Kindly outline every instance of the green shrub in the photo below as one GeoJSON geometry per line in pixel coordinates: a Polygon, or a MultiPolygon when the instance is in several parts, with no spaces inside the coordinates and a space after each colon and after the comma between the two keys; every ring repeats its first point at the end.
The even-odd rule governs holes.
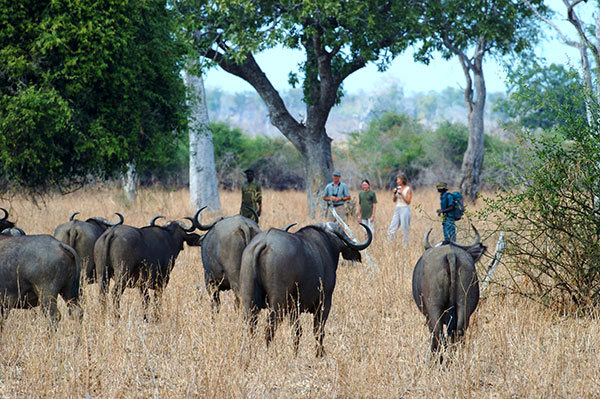
{"type": "Polygon", "coordinates": [[[400,170],[411,180],[416,179],[420,171],[419,162],[423,155],[423,148],[422,143],[424,128],[414,120],[405,115],[388,112],[380,118],[372,120],[365,131],[351,133],[348,145],[350,155],[357,165],[358,169],[369,175],[375,170],[376,186],[382,187],[394,183],[394,176],[400,170]]]}
{"type": "MultiPolygon", "coordinates": [[[[492,198],[486,199],[487,206],[480,216],[492,222],[496,229],[505,231],[506,248],[504,260],[511,277],[506,286],[516,292],[546,305],[566,311],[575,309],[582,311],[598,305],[600,301],[600,155],[598,149],[600,145],[600,126],[597,122],[588,127],[583,115],[562,113],[559,118],[565,122],[555,132],[542,134],[524,133],[520,136],[523,146],[527,148],[528,161],[517,168],[511,168],[509,183],[492,198]]],[[[553,106],[554,112],[561,113],[561,106],[548,100],[547,106],[553,106]]]]}

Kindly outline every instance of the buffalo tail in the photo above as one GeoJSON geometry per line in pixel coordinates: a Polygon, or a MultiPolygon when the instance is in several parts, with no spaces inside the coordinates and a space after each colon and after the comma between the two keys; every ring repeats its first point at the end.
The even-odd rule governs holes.
{"type": "Polygon", "coordinates": [[[446,258],[448,263],[450,275],[450,280],[449,299],[447,331],[448,337],[454,334],[456,330],[457,324],[457,305],[456,296],[457,285],[456,283],[458,271],[457,268],[456,256],[454,253],[450,253],[446,258]]]}

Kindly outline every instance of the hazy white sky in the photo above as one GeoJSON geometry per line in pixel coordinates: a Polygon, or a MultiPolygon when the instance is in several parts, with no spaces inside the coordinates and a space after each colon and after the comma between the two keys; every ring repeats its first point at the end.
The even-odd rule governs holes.
{"type": "MultiPolygon", "coordinates": [[[[370,64],[349,76],[344,82],[344,89],[348,92],[369,91],[374,88],[394,82],[405,89],[405,93],[439,91],[447,87],[463,88],[465,80],[462,69],[456,57],[446,62],[439,57],[431,61],[429,66],[413,61],[411,50],[394,59],[386,72],[378,72],[374,64],[370,64]]],[[[281,91],[290,87],[287,82],[289,71],[297,71],[297,65],[302,59],[302,52],[278,48],[256,55],[257,61],[276,89],[281,91]]],[[[553,63],[563,63],[578,66],[578,51],[561,43],[556,32],[547,28],[547,38],[537,50],[537,54],[553,63]]],[[[216,67],[208,71],[205,77],[205,85],[209,88],[220,88],[229,92],[254,91],[252,87],[243,80],[216,67]]],[[[488,92],[505,91],[505,74],[501,65],[488,56],[483,69],[488,92]]],[[[561,0],[547,1],[558,14],[552,19],[571,39],[575,39],[575,31],[565,19],[566,9],[561,0]]],[[[580,4],[576,10],[580,11],[588,9],[589,13],[581,13],[582,16],[591,16],[595,6],[580,4]]]]}

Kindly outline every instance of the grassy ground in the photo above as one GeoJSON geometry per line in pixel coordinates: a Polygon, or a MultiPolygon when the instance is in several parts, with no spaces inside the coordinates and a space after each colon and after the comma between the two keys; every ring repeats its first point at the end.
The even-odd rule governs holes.
{"type": "MultiPolygon", "coordinates": [[[[411,272],[422,251],[422,235],[433,226],[432,241],[441,239],[441,225],[433,216],[439,200],[434,190],[415,191],[410,247],[403,251],[400,232],[395,243],[386,241],[386,231],[394,208],[389,193],[380,192],[375,239],[368,251],[380,270],[356,265],[340,265],[325,337],[326,357],[316,360],[311,317],[302,316],[304,333],[297,358],[293,356],[291,328],[285,322],[279,329],[272,345],[266,350],[262,334],[251,340],[239,311],[234,308],[232,293],[225,294],[221,313],[213,314],[204,286],[200,248],[187,248],[180,254],[164,296],[161,320],[144,323],[139,292],[128,288],[121,304],[122,318],[102,314],[98,299],[98,285],[85,285],[83,307],[86,314],[81,324],[67,317],[65,304],[60,300],[62,320],[55,334],[38,310],[13,310],[0,337],[0,398],[24,397],[97,398],[201,397],[220,398],[400,398],[512,398],[599,397],[600,322],[598,318],[560,318],[533,303],[508,295],[494,285],[475,313],[464,344],[445,356],[448,360],[442,367],[430,359],[428,331],[411,297],[411,272]]],[[[188,204],[188,192],[143,191],[134,205],[126,206],[117,192],[100,189],[77,192],[67,196],[50,198],[38,206],[19,199],[3,204],[28,234],[50,233],[74,211],[82,212],[79,217],[101,216],[116,220],[112,214],[117,211],[124,214],[126,225],[146,226],[153,215],[162,214],[173,220],[193,213],[188,204]]],[[[310,223],[303,193],[266,191],[261,229],[296,222],[301,226],[310,223]]],[[[238,213],[240,197],[239,192],[221,193],[222,215],[238,213]]],[[[466,221],[461,221],[459,238],[465,236],[466,221]]],[[[490,238],[485,241],[492,251],[496,241],[490,238]]],[[[480,270],[486,266],[488,258],[483,259],[480,270]]]]}

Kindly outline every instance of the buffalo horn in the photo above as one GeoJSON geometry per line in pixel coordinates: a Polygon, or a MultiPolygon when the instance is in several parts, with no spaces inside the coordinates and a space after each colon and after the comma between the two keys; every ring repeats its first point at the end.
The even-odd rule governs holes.
{"type": "Polygon", "coordinates": [[[288,232],[288,230],[292,227],[298,223],[292,223],[290,224],[289,224],[282,229],[283,231],[288,232]]]}
{"type": "Polygon", "coordinates": [[[164,218],[164,216],[160,215],[156,215],[158,216],[153,217],[150,223],[150,226],[155,226],[155,224],[156,220],[160,218],[164,218]]]}
{"type": "Polygon", "coordinates": [[[342,231],[339,227],[335,230],[335,234],[340,238],[351,248],[358,251],[366,249],[370,244],[372,240],[372,235],[371,231],[367,225],[360,223],[365,229],[367,233],[367,238],[364,242],[360,243],[356,243],[348,237],[346,233],[342,231]]]}
{"type": "Polygon", "coordinates": [[[188,227],[181,224],[184,231],[189,232],[191,232],[195,230],[196,229],[196,225],[194,220],[192,217],[186,216],[185,215],[184,219],[190,220],[192,223],[191,227],[188,227]]]}
{"type": "Polygon", "coordinates": [[[248,209],[252,212],[253,218],[253,219],[257,224],[259,220],[259,216],[255,209],[249,206],[245,205],[243,206],[248,209]]]}
{"type": "Polygon", "coordinates": [[[123,215],[117,212],[115,213],[119,218],[120,220],[118,222],[114,223],[107,222],[108,225],[113,226],[119,225],[123,224],[124,220],[124,219],[123,215]]]}
{"type": "Polygon", "coordinates": [[[202,210],[206,209],[207,207],[206,205],[198,210],[194,216],[194,222],[197,228],[200,230],[206,231],[211,229],[217,222],[219,219],[215,220],[212,224],[208,225],[202,225],[199,220],[199,216],[202,210]]]}
{"type": "Polygon", "coordinates": [[[432,230],[431,227],[425,235],[424,240],[424,249],[427,250],[431,248],[431,245],[429,241],[429,236],[432,230]]]}
{"type": "Polygon", "coordinates": [[[475,233],[475,238],[472,245],[464,245],[453,242],[451,244],[455,246],[462,249],[467,250],[472,247],[480,244],[481,243],[481,239],[480,235],[478,231],[475,227],[474,225],[471,225],[475,233]]]}
{"type": "Polygon", "coordinates": [[[480,235],[478,231],[472,223],[471,226],[473,229],[475,233],[475,237],[474,241],[472,245],[476,245],[480,243],[481,241],[480,235]]]}
{"type": "Polygon", "coordinates": [[[80,212],[74,212],[70,215],[69,220],[69,221],[73,221],[76,215],[80,214],[80,212]]]}

